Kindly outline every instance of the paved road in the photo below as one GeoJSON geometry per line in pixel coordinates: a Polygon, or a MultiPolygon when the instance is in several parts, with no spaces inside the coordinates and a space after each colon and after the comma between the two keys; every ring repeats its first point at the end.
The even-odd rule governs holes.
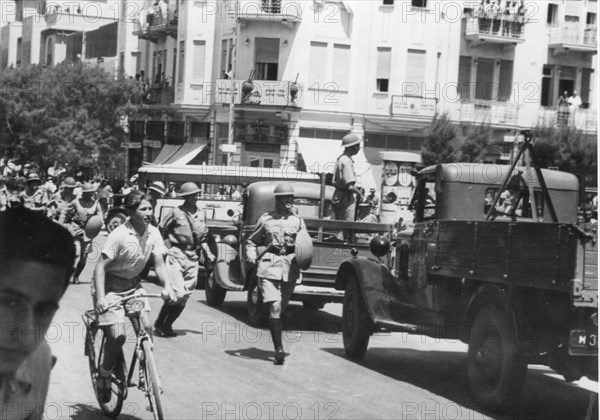
{"type": "MultiPolygon", "coordinates": [[[[203,291],[196,291],[182,317],[174,326],[180,336],[171,339],[157,338],[155,352],[164,389],[163,398],[166,416],[173,419],[337,419],[356,418],[453,419],[506,418],[583,419],[588,414],[598,418],[597,383],[584,379],[574,384],[567,383],[548,369],[540,366],[531,366],[522,401],[512,412],[499,416],[471,402],[464,366],[466,345],[403,334],[378,334],[373,337],[365,361],[355,363],[345,358],[341,336],[341,304],[330,304],[320,311],[306,311],[299,305],[291,305],[286,323],[285,348],[289,355],[284,366],[274,366],[272,362],[272,344],[267,330],[251,328],[245,324],[244,294],[230,294],[220,311],[206,305],[203,291]]],[[[80,315],[91,307],[90,280],[93,264],[88,264],[80,285],[69,287],[48,336],[58,361],[54,369],[45,414],[48,419],[69,418],[90,420],[102,417],[94,396],[83,351],[83,330],[80,315]]],[[[152,418],[141,393],[131,387],[121,418],[140,419],[152,418]]],[[[161,302],[153,300],[153,316],[157,313],[161,302]]],[[[131,355],[132,344],[129,338],[125,354],[131,355]]],[[[147,284],[148,291],[158,291],[155,285],[147,284]]]]}

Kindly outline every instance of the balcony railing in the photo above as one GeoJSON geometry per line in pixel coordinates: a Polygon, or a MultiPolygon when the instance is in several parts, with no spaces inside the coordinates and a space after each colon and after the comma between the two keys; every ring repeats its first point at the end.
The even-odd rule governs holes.
{"type": "Polygon", "coordinates": [[[466,18],[466,26],[465,37],[471,41],[501,43],[519,43],[524,41],[524,32],[525,22],[521,17],[508,15],[507,17],[502,16],[497,18],[492,18],[484,16],[470,16],[466,18]]]}
{"type": "Polygon", "coordinates": [[[460,110],[459,118],[461,122],[483,123],[509,125],[516,125],[518,122],[519,105],[514,103],[502,102],[479,101],[460,103],[460,110]]]}
{"type": "Polygon", "coordinates": [[[240,20],[246,22],[263,22],[267,21],[274,22],[279,22],[284,24],[300,22],[302,14],[301,6],[299,2],[280,0],[249,0],[247,1],[240,1],[236,8],[232,8],[228,10],[228,14],[234,15],[240,20]]]}
{"type": "Polygon", "coordinates": [[[586,52],[597,52],[597,25],[582,25],[576,22],[574,23],[567,22],[560,25],[555,25],[550,28],[550,40],[549,44],[550,48],[566,50],[570,50],[586,52]]]}
{"type": "Polygon", "coordinates": [[[137,102],[146,105],[169,105],[174,103],[174,93],[175,91],[173,86],[169,86],[165,83],[157,83],[150,85],[142,85],[140,91],[140,95],[137,102]]]}
{"type": "Polygon", "coordinates": [[[597,117],[596,110],[590,109],[578,109],[574,111],[564,107],[542,107],[539,112],[538,117],[538,124],[554,127],[561,127],[570,126],[584,131],[595,132],[597,131],[597,117]]]}
{"type": "Polygon", "coordinates": [[[162,10],[159,8],[152,8],[151,10],[140,12],[140,20],[135,23],[135,28],[132,34],[142,39],[146,39],[154,42],[168,35],[174,37],[177,35],[178,19],[178,10],[162,10]]]}

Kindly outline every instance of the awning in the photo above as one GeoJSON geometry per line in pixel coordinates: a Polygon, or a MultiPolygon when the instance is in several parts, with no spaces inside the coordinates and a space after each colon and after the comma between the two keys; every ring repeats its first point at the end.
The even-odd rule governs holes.
{"type": "Polygon", "coordinates": [[[206,144],[186,143],[178,147],[180,148],[163,164],[178,165],[184,165],[190,162],[205,148],[206,144]]]}
{"type": "MultiPolygon", "coordinates": [[[[308,138],[301,137],[297,139],[298,145],[298,151],[302,156],[305,163],[307,172],[318,173],[333,173],[334,167],[338,157],[343,153],[343,149],[339,140],[331,140],[308,138]]],[[[354,162],[354,167],[358,182],[367,191],[372,188],[380,189],[374,178],[372,169],[366,158],[363,147],[358,154],[352,158],[354,162]]]]}
{"type": "Polygon", "coordinates": [[[159,154],[152,164],[156,165],[165,163],[168,160],[179,150],[181,146],[179,145],[164,145],[161,150],[159,154]]]}

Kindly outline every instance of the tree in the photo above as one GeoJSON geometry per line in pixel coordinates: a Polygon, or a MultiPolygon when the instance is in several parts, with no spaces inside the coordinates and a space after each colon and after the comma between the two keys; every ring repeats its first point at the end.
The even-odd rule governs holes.
{"type": "Polygon", "coordinates": [[[448,113],[439,115],[436,114],[427,132],[422,148],[422,157],[423,163],[427,166],[439,163],[455,162],[457,128],[449,119],[448,113]]]}
{"type": "Polygon", "coordinates": [[[38,164],[42,168],[53,166],[56,162],[69,168],[104,168],[124,150],[119,147],[127,137],[120,124],[121,118],[134,112],[135,106],[131,104],[140,89],[135,82],[122,78],[118,80],[100,68],[66,62],[52,67],[36,65],[9,69],[4,72],[1,83],[2,93],[0,97],[0,131],[2,154],[7,157],[38,164]]]}

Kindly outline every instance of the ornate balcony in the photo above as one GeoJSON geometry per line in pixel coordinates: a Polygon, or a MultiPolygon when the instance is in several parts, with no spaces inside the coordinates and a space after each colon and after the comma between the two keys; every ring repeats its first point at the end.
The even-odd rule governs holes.
{"type": "Polygon", "coordinates": [[[562,53],[570,51],[593,53],[597,53],[597,25],[583,25],[576,22],[566,22],[560,25],[555,25],[550,28],[550,37],[549,48],[553,49],[557,53],[562,53]]]}
{"type": "Polygon", "coordinates": [[[478,15],[466,17],[466,23],[465,38],[475,43],[481,43],[485,42],[510,45],[524,42],[524,33],[525,21],[519,16],[513,16],[511,15],[494,18],[478,15]]]}
{"type": "Polygon", "coordinates": [[[228,14],[236,17],[242,24],[246,24],[254,22],[277,22],[286,25],[291,26],[296,23],[301,22],[302,11],[299,3],[293,1],[277,0],[252,0],[250,1],[241,1],[229,10],[228,14]]]}
{"type": "Polygon", "coordinates": [[[554,106],[552,107],[541,107],[538,116],[538,124],[555,127],[571,126],[584,131],[591,132],[597,132],[597,119],[596,110],[590,109],[579,109],[573,112],[568,110],[568,108],[561,108],[554,106]]]}
{"type": "Polygon", "coordinates": [[[481,100],[472,102],[461,103],[459,110],[459,118],[460,122],[487,123],[494,125],[505,125],[514,126],[518,124],[518,119],[519,105],[514,103],[485,101],[481,100]]]}
{"type": "Polygon", "coordinates": [[[157,8],[152,8],[152,9],[140,12],[140,21],[135,22],[135,28],[133,32],[133,35],[143,39],[155,42],[168,36],[177,37],[178,19],[178,10],[169,10],[163,11],[157,8]]]}

